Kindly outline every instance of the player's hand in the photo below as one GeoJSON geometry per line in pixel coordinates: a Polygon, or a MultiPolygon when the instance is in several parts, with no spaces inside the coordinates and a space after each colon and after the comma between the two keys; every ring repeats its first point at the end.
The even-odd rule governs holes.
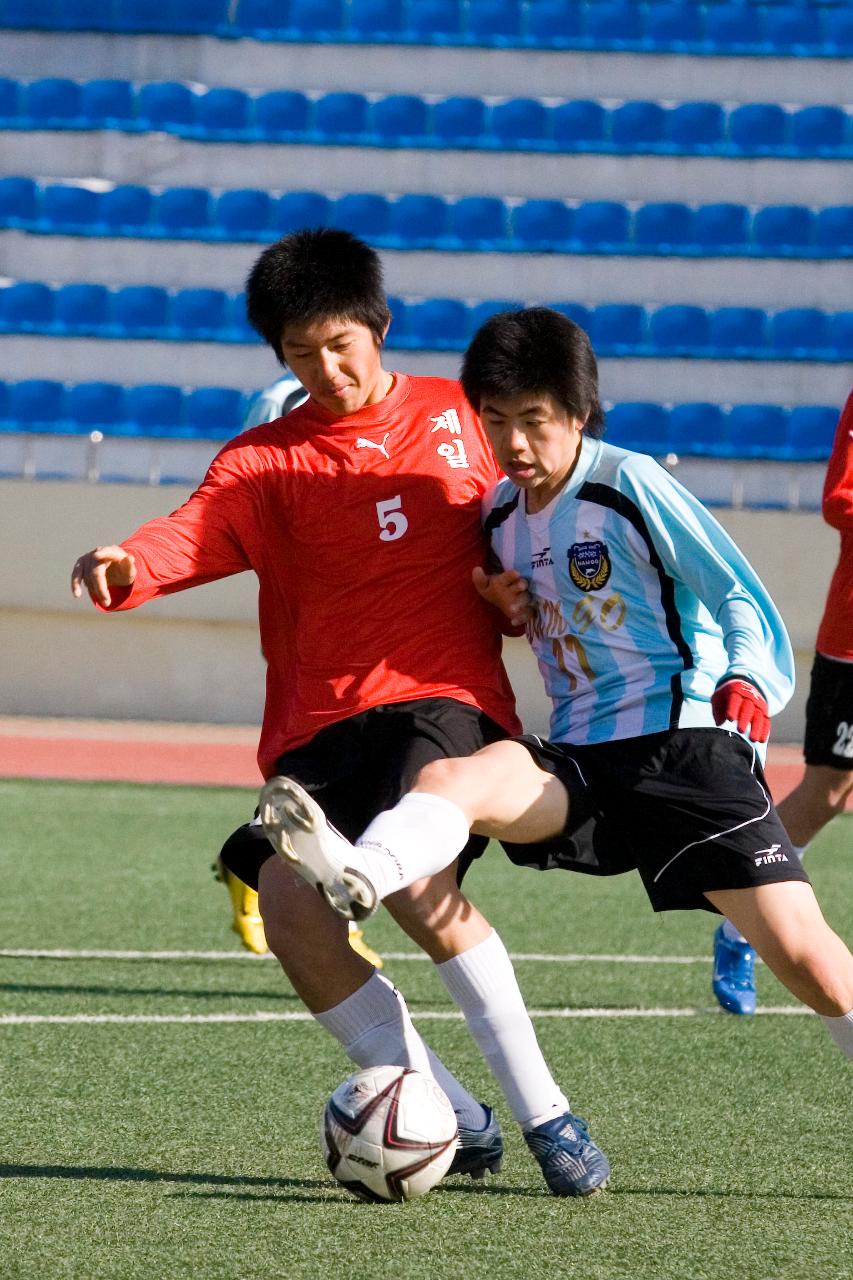
{"type": "Polygon", "coordinates": [[[727,722],[735,723],[740,733],[748,733],[749,738],[756,743],[764,743],[768,739],[771,725],[767,701],[756,686],[744,678],[734,676],[725,678],[718,684],[711,698],[712,711],[717,726],[727,722]]]}
{"type": "Polygon", "coordinates": [[[472,579],[475,587],[482,598],[495,607],[501,610],[514,626],[523,627],[533,618],[535,612],[531,595],[528,590],[528,583],[515,569],[489,575],[479,566],[472,570],[472,579]]]}
{"type": "Polygon", "coordinates": [[[130,586],[137,575],[134,557],[119,545],[109,545],[96,548],[78,558],[73,567],[71,578],[71,593],[76,598],[80,598],[85,587],[94,603],[107,607],[111,604],[110,586],[130,586]]]}

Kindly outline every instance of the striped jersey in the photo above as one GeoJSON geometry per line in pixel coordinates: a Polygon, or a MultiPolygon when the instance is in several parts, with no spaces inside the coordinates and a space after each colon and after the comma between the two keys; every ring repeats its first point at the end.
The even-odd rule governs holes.
{"type": "Polygon", "coordinates": [[[651,458],[582,435],[578,461],[566,485],[541,512],[527,514],[524,493],[508,479],[501,479],[484,500],[484,520],[494,554],[504,568],[515,568],[529,583],[536,613],[527,631],[552,703],[550,739],[579,745],[627,738],[679,727],[713,726],[710,697],[721,676],[735,673],[749,677],[764,692],[772,716],[786,704],[794,688],[793,653],[782,619],[748,560],[703,505],[651,458]]]}

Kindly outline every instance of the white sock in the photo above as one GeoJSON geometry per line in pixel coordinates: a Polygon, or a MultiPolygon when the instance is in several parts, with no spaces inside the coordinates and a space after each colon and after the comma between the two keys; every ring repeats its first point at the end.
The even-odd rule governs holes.
{"type": "Polygon", "coordinates": [[[730,941],[734,943],[740,943],[750,945],[745,937],[730,920],[725,919],[722,926],[723,935],[730,941]]]}
{"type": "Polygon", "coordinates": [[[506,1097],[514,1117],[525,1130],[570,1110],[569,1103],[554,1080],[542,1055],[508,955],[499,936],[493,931],[486,940],[446,962],[436,965],[437,971],[448,992],[464,1014],[467,1025],[506,1097]]]}
{"type": "Polygon", "coordinates": [[[407,793],[394,808],[382,812],[372,821],[356,843],[363,856],[364,868],[380,899],[418,880],[435,874],[453,862],[469,839],[469,827],[467,817],[457,805],[443,797],[422,792],[407,793]]]}
{"type": "Polygon", "coordinates": [[[853,1009],[845,1015],[838,1017],[819,1015],[824,1023],[831,1037],[846,1057],[853,1060],[853,1009]]]}
{"type": "Polygon", "coordinates": [[[375,970],[373,975],[352,995],[331,1009],[313,1016],[336,1038],[352,1061],[359,1067],[386,1065],[408,1066],[434,1078],[450,1100],[459,1122],[472,1129],[483,1129],[487,1118],[483,1107],[467,1092],[426,1044],[413,1025],[404,999],[389,980],[375,970]]]}

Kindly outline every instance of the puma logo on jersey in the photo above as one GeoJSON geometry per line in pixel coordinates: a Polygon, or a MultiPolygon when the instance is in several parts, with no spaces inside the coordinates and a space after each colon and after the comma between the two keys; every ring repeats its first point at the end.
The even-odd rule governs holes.
{"type": "Polygon", "coordinates": [[[765,850],[759,851],[754,857],[754,862],[755,866],[766,865],[782,862],[788,862],[787,855],[781,851],[781,845],[775,844],[765,850]]]}
{"type": "Polygon", "coordinates": [[[449,408],[429,420],[435,424],[431,429],[431,434],[441,430],[445,430],[452,434],[457,435],[461,434],[462,428],[457,411],[453,408],[449,408]]]}
{"type": "Polygon", "coordinates": [[[354,448],[359,449],[366,448],[378,450],[386,459],[391,458],[386,448],[386,443],[391,432],[386,432],[380,443],[364,438],[360,437],[356,440],[354,448]]]}

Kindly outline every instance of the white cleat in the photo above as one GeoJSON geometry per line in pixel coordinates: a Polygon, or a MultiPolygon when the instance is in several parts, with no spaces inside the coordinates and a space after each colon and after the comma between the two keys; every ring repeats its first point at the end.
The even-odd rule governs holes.
{"type": "Polygon", "coordinates": [[[282,776],[274,776],[267,781],[260,794],[260,817],[266,836],[280,857],[310,884],[314,885],[336,913],[347,919],[361,921],[373,914],[378,904],[375,888],[364,872],[351,865],[358,857],[358,851],[329,823],[320,807],[297,782],[282,776]]]}

